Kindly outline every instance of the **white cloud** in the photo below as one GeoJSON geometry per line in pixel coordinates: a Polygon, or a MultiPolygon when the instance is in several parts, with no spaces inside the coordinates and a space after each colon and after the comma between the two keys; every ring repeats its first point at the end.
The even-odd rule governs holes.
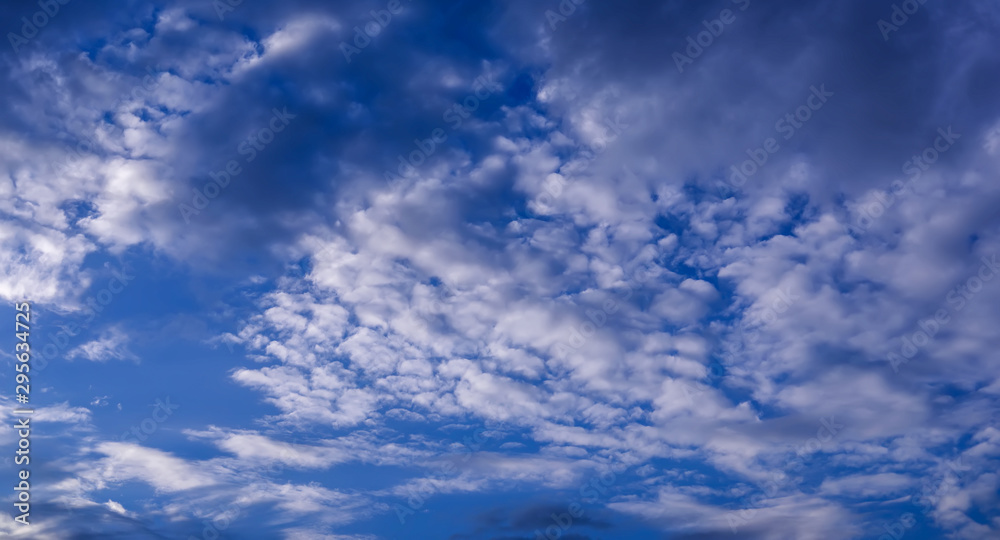
{"type": "Polygon", "coordinates": [[[82,358],[97,362],[105,362],[109,360],[120,360],[139,361],[137,357],[128,349],[129,336],[120,327],[113,327],[102,333],[100,338],[80,345],[67,352],[67,358],[71,359],[82,358]]]}

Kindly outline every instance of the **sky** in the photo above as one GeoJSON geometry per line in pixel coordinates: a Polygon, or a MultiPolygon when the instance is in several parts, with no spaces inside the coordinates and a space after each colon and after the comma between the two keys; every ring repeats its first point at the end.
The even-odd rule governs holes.
{"type": "Polygon", "coordinates": [[[6,487],[0,536],[32,539],[585,540],[1000,539],[1000,178],[1000,5],[988,0],[640,1],[558,0],[289,0],[278,2],[227,0],[28,0],[0,2],[0,320],[30,312],[30,337],[0,334],[0,474],[6,487]],[[16,462],[18,444],[19,407],[31,406],[30,464],[16,462]],[[30,516],[14,507],[20,471],[30,473],[30,516]],[[20,343],[30,344],[30,373],[16,372],[20,343]],[[30,381],[30,404],[15,402],[19,373],[30,381]]]}

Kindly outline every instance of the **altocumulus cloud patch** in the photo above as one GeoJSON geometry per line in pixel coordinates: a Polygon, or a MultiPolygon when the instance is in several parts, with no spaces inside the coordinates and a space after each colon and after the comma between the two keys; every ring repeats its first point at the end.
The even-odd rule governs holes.
{"type": "Polygon", "coordinates": [[[562,539],[619,538],[983,539],[1000,535],[998,299],[1000,120],[1000,11],[994,3],[722,1],[389,2],[130,0],[126,3],[42,0],[0,7],[7,39],[0,60],[5,97],[0,111],[0,291],[7,320],[0,405],[8,510],[0,531],[14,538],[562,539]]]}

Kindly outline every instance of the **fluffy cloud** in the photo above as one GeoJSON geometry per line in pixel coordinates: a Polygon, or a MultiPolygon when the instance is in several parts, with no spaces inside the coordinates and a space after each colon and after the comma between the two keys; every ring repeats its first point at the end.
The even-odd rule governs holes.
{"type": "MultiPolygon", "coordinates": [[[[982,1],[947,10],[928,4],[886,42],[876,25],[893,7],[865,2],[727,3],[740,16],[680,73],[671,59],[718,11],[680,2],[583,3],[556,25],[540,3],[462,4],[442,10],[410,3],[349,63],[338,44],[352,40],[373,7],[304,0],[287,6],[242,4],[220,18],[209,3],[135,4],[134,21],[79,14],[79,32],[95,42],[82,51],[56,19],[33,49],[1,57],[12,99],[0,109],[2,275],[0,297],[33,300],[71,317],[95,274],[89,258],[138,254],[197,277],[255,274],[223,302],[231,326],[220,340],[246,353],[226,368],[227,382],[263,400],[238,426],[189,425],[186,443],[217,452],[214,458],[90,437],[57,485],[61,500],[119,527],[155,527],[137,515],[178,521],[220,518],[226,505],[269,507],[288,538],[339,538],[329,530],[382,512],[413,490],[440,495],[522,489],[568,490],[613,461],[627,467],[601,505],[684,538],[729,534],[734,525],[751,538],[846,538],[879,533],[879,523],[920,511],[937,532],[960,539],[996,532],[997,384],[995,309],[999,297],[998,134],[996,8],[982,1]],[[348,463],[393,470],[392,484],[346,490],[330,475],[315,483],[270,478],[261,466],[324,474],[348,463]],[[457,434],[480,427],[506,440],[451,469],[442,465],[472,446],[457,434]],[[145,508],[106,492],[131,483],[150,487],[158,501],[145,508]],[[272,130],[274,110],[288,111],[286,130],[272,130]],[[496,82],[487,97],[476,97],[481,76],[496,82]],[[934,147],[941,132],[953,132],[946,149],[934,147]],[[214,177],[229,181],[208,197],[214,177]]],[[[123,325],[72,349],[69,358],[132,359],[123,325]]],[[[38,417],[88,423],[91,411],[66,405],[38,417]]]]}

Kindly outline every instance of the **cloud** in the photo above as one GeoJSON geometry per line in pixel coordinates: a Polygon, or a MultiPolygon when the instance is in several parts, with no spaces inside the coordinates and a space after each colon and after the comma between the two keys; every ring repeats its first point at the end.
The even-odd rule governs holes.
{"type": "Polygon", "coordinates": [[[128,349],[129,335],[119,327],[112,327],[104,332],[98,339],[79,345],[67,353],[67,358],[71,359],[82,358],[96,362],[105,362],[109,360],[128,360],[138,362],[138,358],[128,349]]]}
{"type": "MultiPolygon", "coordinates": [[[[191,417],[184,433],[202,452],[110,442],[89,432],[55,489],[110,530],[148,530],[137,515],[178,522],[219,518],[229,504],[275,511],[267,526],[292,538],[338,537],[327,529],[383,514],[411,488],[439,494],[568,489],[612,458],[635,468],[600,505],[637,517],[669,535],[707,538],[731,533],[731,517],[749,538],[843,538],[872,533],[926,477],[937,499],[925,510],[933,526],[958,539],[995,533],[997,435],[992,420],[1000,372],[994,360],[998,287],[978,274],[1000,249],[997,203],[998,130],[996,8],[983,1],[948,9],[928,4],[886,43],[876,25],[892,7],[872,2],[725,3],[741,16],[680,74],[671,57],[719,11],[684,2],[584,3],[556,26],[537,2],[462,2],[446,7],[411,4],[349,63],[340,48],[379,6],[306,0],[289,4],[242,4],[221,18],[210,3],[184,0],[129,6],[96,3],[91,13],[69,6],[27,50],[0,52],[0,70],[10,97],[0,108],[0,295],[74,318],[100,258],[134,256],[150,263],[149,275],[210,285],[183,290],[219,301],[239,322],[218,332],[238,350],[213,392],[251,391],[264,402],[232,416],[191,417]],[[510,439],[442,475],[460,443],[455,425],[496,429],[510,439]],[[330,471],[354,463],[393,471],[393,481],[344,491],[330,471]],[[833,94],[786,138],[783,129],[820,86],[833,94]],[[960,133],[953,146],[909,172],[943,128],[960,133]],[[254,147],[276,108],[296,117],[262,149],[254,147]],[[104,491],[135,483],[153,489],[149,507],[104,491]],[[901,366],[887,360],[922,333],[927,342],[901,366]],[[945,451],[965,460],[968,471],[954,482],[942,463],[945,451]],[[736,186],[731,172],[749,160],[757,172],[736,186]],[[475,97],[480,76],[497,81],[488,98],[475,97]],[[272,465],[295,471],[275,480],[256,469],[272,465]],[[220,276],[254,276],[231,288],[215,286],[220,276]],[[200,196],[206,201],[193,216],[181,212],[200,196]],[[833,422],[844,426],[827,439],[822,429],[833,422]],[[772,137],[780,148],[756,158],[772,137]],[[305,470],[317,483],[292,481],[305,470]]],[[[138,361],[121,315],[107,314],[106,332],[68,352],[71,359],[138,361]]],[[[67,403],[39,408],[35,418],[91,426],[91,411],[67,403]]],[[[15,6],[5,6],[4,21],[21,19],[15,6]]]]}
{"type": "Polygon", "coordinates": [[[821,490],[832,495],[848,495],[867,498],[892,496],[906,490],[916,483],[914,479],[907,476],[894,473],[884,473],[871,475],[858,475],[827,480],[822,483],[821,490]]]}

